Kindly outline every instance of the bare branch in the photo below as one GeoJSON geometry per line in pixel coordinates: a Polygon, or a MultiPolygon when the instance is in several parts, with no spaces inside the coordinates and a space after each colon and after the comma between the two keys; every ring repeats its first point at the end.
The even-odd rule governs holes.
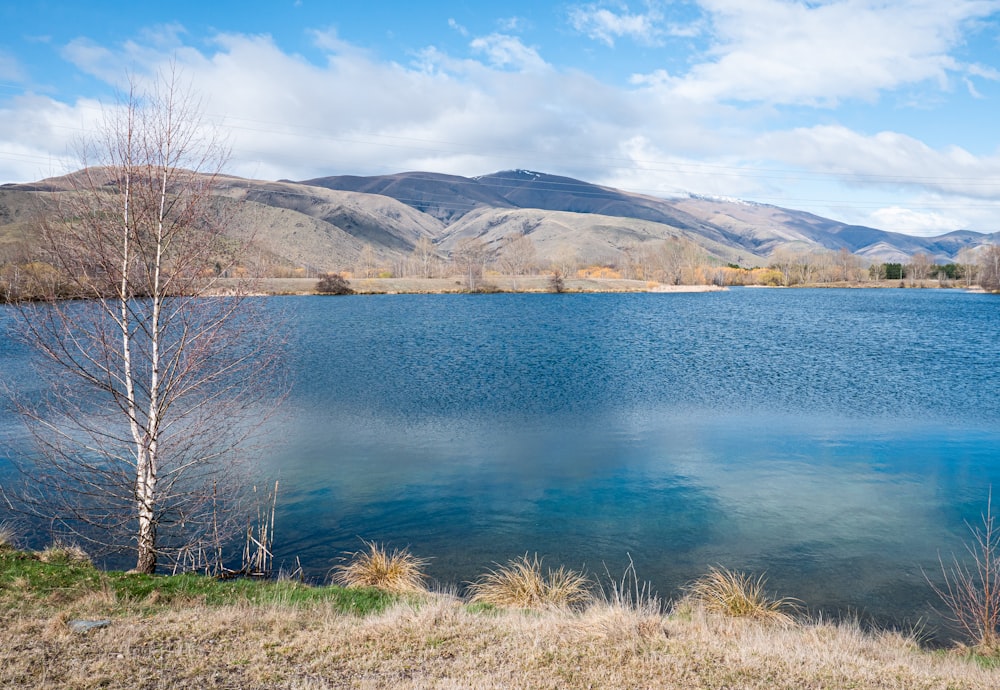
{"type": "Polygon", "coordinates": [[[51,262],[68,287],[50,291],[43,301],[18,303],[23,335],[41,355],[39,375],[51,384],[42,400],[17,402],[35,436],[40,455],[23,469],[32,481],[24,495],[28,511],[51,517],[63,530],[119,550],[133,542],[139,571],[154,572],[159,558],[177,559],[202,548],[202,539],[220,539],[220,496],[238,498],[240,450],[263,417],[261,376],[275,361],[272,329],[261,328],[245,284],[226,297],[208,296],[218,265],[235,266],[250,242],[230,233],[212,193],[227,153],[200,119],[196,99],[181,87],[177,71],[170,71],[147,94],[132,86],[118,107],[106,109],[102,129],[79,148],[83,169],[72,177],[74,188],[64,199],[59,217],[44,224],[43,232],[51,262]],[[67,294],[84,299],[63,300],[67,294]]]}

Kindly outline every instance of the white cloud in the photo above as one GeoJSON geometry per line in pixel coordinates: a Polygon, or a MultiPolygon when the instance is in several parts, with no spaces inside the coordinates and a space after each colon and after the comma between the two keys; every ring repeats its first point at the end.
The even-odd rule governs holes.
{"type": "Polygon", "coordinates": [[[79,167],[79,144],[99,119],[102,111],[99,103],[91,100],[81,100],[72,105],[63,104],[48,97],[35,95],[24,95],[11,100],[0,109],[0,167],[4,174],[0,182],[16,181],[25,182],[65,174],[79,167]]]}
{"type": "Polygon", "coordinates": [[[66,45],[61,51],[62,57],[83,72],[107,81],[112,82],[122,76],[122,65],[117,55],[110,49],[85,38],[77,38],[66,45]]]}
{"type": "Polygon", "coordinates": [[[690,100],[702,102],[725,100],[786,104],[833,105],[845,99],[877,99],[882,92],[905,85],[932,82],[944,88],[953,74],[963,71],[963,67],[950,52],[961,43],[966,29],[1000,9],[996,0],[955,0],[946,4],[933,0],[828,0],[810,3],[790,0],[700,0],[700,4],[710,25],[713,44],[685,74],[672,76],[661,70],[646,80],[690,100]]]}
{"type": "Polygon", "coordinates": [[[466,37],[470,34],[467,28],[460,24],[453,18],[448,18],[448,26],[452,29],[459,33],[461,36],[466,37]]]}
{"type": "Polygon", "coordinates": [[[528,23],[525,19],[517,16],[514,16],[498,20],[497,24],[501,31],[506,32],[514,32],[523,31],[528,23]]]}
{"type": "Polygon", "coordinates": [[[525,46],[517,37],[495,33],[487,36],[474,39],[470,45],[475,51],[485,54],[494,67],[522,70],[542,70],[548,66],[535,49],[525,46]]]}
{"type": "Polygon", "coordinates": [[[937,150],[918,140],[897,132],[885,131],[869,136],[858,133],[842,126],[826,125],[764,134],[754,144],[760,153],[812,171],[836,174],[844,183],[860,186],[915,189],[973,199],[1000,199],[1000,155],[976,156],[956,145],[937,150]]]}
{"type": "Polygon", "coordinates": [[[569,17],[571,25],[578,31],[613,48],[616,39],[628,37],[642,44],[655,45],[659,43],[663,32],[659,25],[663,18],[662,14],[653,8],[648,13],[631,13],[626,5],[618,12],[593,4],[570,8],[569,17]]]}
{"type": "Polygon", "coordinates": [[[938,212],[916,210],[894,206],[877,210],[870,215],[868,224],[885,230],[920,236],[935,236],[945,233],[965,228],[966,224],[960,219],[954,216],[938,212]]]}

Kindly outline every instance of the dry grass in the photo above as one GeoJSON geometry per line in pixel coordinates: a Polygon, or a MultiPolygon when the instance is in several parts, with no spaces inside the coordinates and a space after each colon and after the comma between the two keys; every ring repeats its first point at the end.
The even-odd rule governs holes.
{"type": "Polygon", "coordinates": [[[12,526],[6,523],[0,523],[0,550],[14,549],[15,545],[15,532],[12,526]]]}
{"type": "Polygon", "coordinates": [[[70,563],[87,564],[91,563],[90,557],[80,546],[67,542],[57,541],[38,553],[39,560],[44,563],[70,563]]]}
{"type": "MultiPolygon", "coordinates": [[[[329,598],[315,599],[260,595],[264,586],[289,593],[288,583],[223,582],[188,575],[163,578],[98,572],[87,566],[40,566],[33,554],[3,553],[0,582],[0,689],[105,688],[109,690],[203,687],[254,689],[415,688],[720,688],[795,690],[802,688],[849,688],[879,690],[985,690],[1000,687],[1000,659],[922,650],[913,638],[893,633],[867,634],[854,623],[803,622],[795,626],[777,626],[717,613],[690,597],[669,615],[630,568],[589,605],[575,609],[555,608],[529,613],[468,606],[456,597],[428,594],[400,598],[389,608],[375,608],[362,615],[329,598]],[[78,634],[68,626],[73,619],[110,620],[110,626],[78,634]],[[216,603],[208,601],[212,591],[232,594],[216,603]]],[[[367,593],[376,591],[294,587],[295,592],[367,593]]]]}
{"type": "Polygon", "coordinates": [[[593,584],[585,575],[561,566],[556,570],[549,569],[543,576],[541,559],[536,555],[530,559],[527,554],[519,558],[510,560],[506,565],[487,572],[468,587],[472,602],[490,604],[496,606],[528,609],[547,608],[570,608],[588,603],[592,598],[591,590],[593,584]]]}
{"type": "Polygon", "coordinates": [[[417,593],[426,591],[426,575],[422,572],[428,561],[412,555],[408,549],[388,551],[385,546],[365,541],[366,548],[352,554],[348,563],[335,568],[332,574],[332,582],[348,587],[373,587],[389,592],[402,594],[409,593],[417,593]]]}
{"type": "Polygon", "coordinates": [[[768,596],[765,590],[766,581],[763,575],[756,577],[745,573],[714,567],[708,573],[687,587],[688,596],[703,605],[707,610],[733,617],[750,619],[788,625],[794,623],[794,614],[798,608],[796,600],[787,598],[773,599],[768,596]]]}
{"type": "MultiPolygon", "coordinates": [[[[739,688],[747,690],[817,688],[923,689],[966,688],[974,690],[1000,687],[1000,670],[982,668],[962,657],[922,652],[909,640],[898,635],[871,636],[850,625],[808,624],[790,629],[721,616],[696,607],[688,618],[657,616],[654,626],[646,615],[619,608],[611,615],[603,601],[580,612],[557,609],[526,616],[515,612],[474,613],[453,598],[426,596],[419,604],[399,605],[381,614],[362,617],[338,614],[323,606],[301,607],[235,605],[218,608],[191,603],[151,614],[138,613],[115,617],[110,627],[79,635],[68,630],[65,613],[15,614],[0,618],[0,688],[162,688],[185,687],[322,689],[327,688],[652,688],[739,688]]],[[[75,607],[75,617],[103,618],[105,605],[95,598],[75,607]]]]}

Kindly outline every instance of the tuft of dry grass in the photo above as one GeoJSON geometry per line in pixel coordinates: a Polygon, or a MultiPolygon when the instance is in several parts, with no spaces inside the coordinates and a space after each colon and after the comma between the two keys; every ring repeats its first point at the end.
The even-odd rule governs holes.
{"type": "Polygon", "coordinates": [[[799,608],[797,600],[789,598],[771,599],[765,591],[766,580],[763,575],[756,577],[749,574],[713,566],[708,573],[691,584],[686,589],[688,596],[703,605],[707,610],[733,617],[746,618],[785,625],[795,623],[794,615],[799,608]]]}
{"type": "Polygon", "coordinates": [[[66,563],[91,564],[90,556],[78,545],[72,543],[60,541],[56,541],[37,554],[39,559],[44,563],[66,563]]]}
{"type": "Polygon", "coordinates": [[[541,560],[536,553],[531,559],[527,554],[519,558],[510,560],[506,565],[487,572],[469,586],[471,602],[490,604],[497,606],[531,609],[544,608],[570,608],[580,606],[593,601],[591,591],[593,584],[584,574],[560,566],[557,570],[549,569],[543,576],[541,560]]]}
{"type": "Polygon", "coordinates": [[[15,547],[14,541],[15,537],[15,532],[12,526],[6,523],[0,523],[0,551],[12,549],[15,547]]]}
{"type": "Polygon", "coordinates": [[[429,561],[414,556],[407,547],[401,550],[395,549],[390,553],[385,546],[373,542],[363,541],[366,548],[352,554],[348,563],[333,569],[332,582],[347,587],[373,587],[388,592],[400,594],[425,592],[427,578],[423,571],[429,561]]]}

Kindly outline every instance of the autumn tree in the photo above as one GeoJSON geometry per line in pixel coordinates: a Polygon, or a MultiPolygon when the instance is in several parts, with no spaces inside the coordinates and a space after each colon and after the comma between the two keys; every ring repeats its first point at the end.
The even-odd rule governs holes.
{"type": "Polygon", "coordinates": [[[68,178],[73,186],[57,218],[43,224],[47,256],[78,298],[69,302],[50,292],[43,302],[19,303],[23,335],[39,353],[39,372],[50,385],[40,400],[18,401],[38,444],[39,453],[22,466],[28,481],[20,498],[22,507],[77,538],[118,550],[134,549],[137,572],[152,573],[165,558],[177,561],[219,538],[240,486],[246,440],[256,423],[265,391],[258,383],[275,358],[261,326],[242,282],[222,282],[221,275],[246,273],[238,263],[249,241],[229,226],[212,191],[227,153],[200,117],[195,97],[171,73],[159,76],[147,91],[134,84],[117,105],[105,109],[100,127],[80,147],[83,169],[68,178]]]}

